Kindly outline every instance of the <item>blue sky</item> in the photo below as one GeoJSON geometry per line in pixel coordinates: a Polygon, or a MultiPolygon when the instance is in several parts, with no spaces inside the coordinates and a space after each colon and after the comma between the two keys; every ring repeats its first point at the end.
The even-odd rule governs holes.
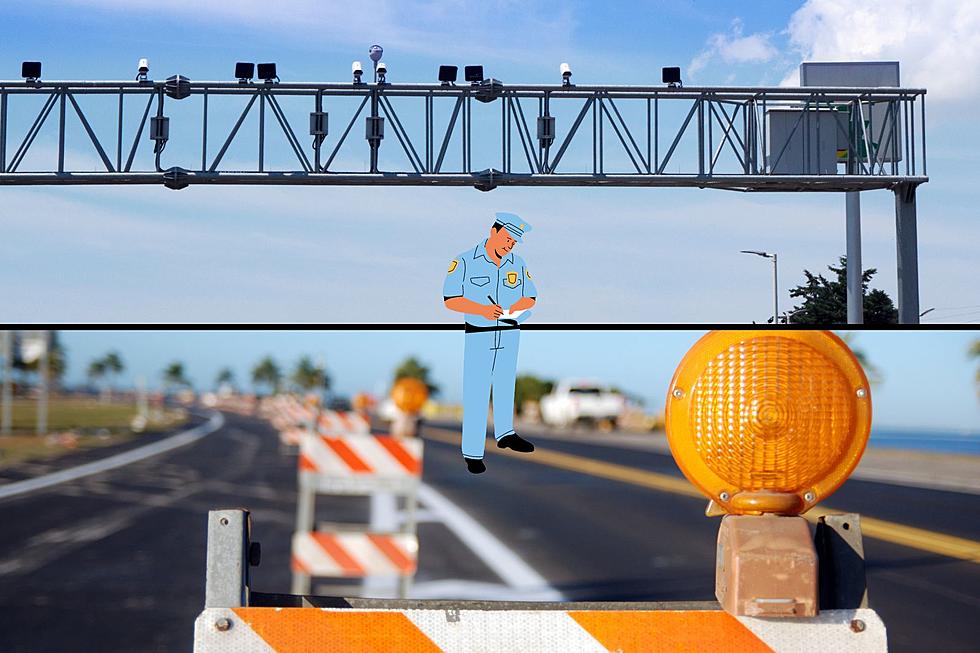
{"type": "MultiPolygon", "coordinates": [[[[843,196],[747,195],[706,190],[594,189],[524,189],[298,188],[191,188],[177,193],[161,188],[6,188],[0,189],[0,316],[15,321],[457,322],[441,305],[440,287],[449,259],[482,239],[494,210],[515,210],[536,227],[519,251],[534,273],[540,293],[536,322],[606,322],[763,321],[771,311],[771,268],[761,259],[738,254],[739,249],[765,249],[780,254],[781,306],[790,307],[788,288],[802,281],[802,269],[821,270],[844,251],[843,196]]],[[[0,78],[18,78],[20,60],[42,59],[46,79],[132,79],[137,58],[147,56],[155,79],[179,72],[195,79],[228,79],[235,60],[276,61],[283,80],[347,81],[352,59],[364,60],[370,43],[382,43],[392,81],[433,81],[439,63],[484,64],[487,74],[512,83],[558,81],[558,63],[568,61],[578,82],[656,82],[662,65],[680,65],[689,84],[773,85],[792,80],[801,60],[901,60],[904,84],[929,88],[929,183],[919,191],[921,309],[937,307],[926,319],[980,322],[978,189],[973,178],[980,159],[976,126],[980,71],[980,5],[969,0],[936,0],[924,15],[916,2],[813,0],[806,2],[511,2],[374,2],[369,5],[308,0],[257,1],[34,0],[5,3],[0,55],[0,78]]],[[[873,284],[896,296],[893,196],[885,190],[863,194],[864,266],[880,269],[873,284]]],[[[68,140],[69,159],[90,161],[82,133],[68,140]]],[[[111,111],[88,110],[96,131],[112,133],[111,111]]],[[[229,149],[229,163],[249,157],[254,138],[229,149]]],[[[50,153],[54,142],[50,130],[38,138],[38,153],[50,153]]],[[[338,107],[331,115],[331,134],[338,133],[346,120],[338,107]]],[[[340,154],[357,165],[363,157],[363,148],[340,154]]],[[[309,107],[289,107],[301,126],[309,107]]],[[[166,154],[175,158],[182,150],[179,141],[166,154]]],[[[286,152],[270,145],[270,157],[286,152]]]]}
{"type": "MultiPolygon", "coordinates": [[[[229,365],[240,384],[248,384],[252,367],[262,356],[271,355],[287,373],[303,354],[325,362],[338,394],[348,395],[364,390],[385,395],[395,366],[412,354],[431,367],[433,379],[442,389],[441,400],[461,402],[463,333],[438,331],[219,332],[63,331],[59,334],[69,354],[68,383],[84,383],[88,362],[114,348],[120,352],[127,366],[119,385],[130,385],[137,376],[145,377],[150,387],[160,387],[162,369],[173,360],[183,361],[188,376],[200,389],[212,388],[218,370],[229,365]]],[[[875,425],[889,427],[953,429],[980,432],[980,407],[973,379],[978,362],[968,360],[965,352],[977,333],[951,331],[901,332],[856,332],[852,346],[863,349],[884,380],[872,389],[875,409],[875,425]]],[[[522,334],[518,373],[531,373],[548,378],[577,377],[594,378],[618,386],[643,398],[648,409],[661,410],[670,376],[686,351],[704,333],[695,331],[529,331],[522,334]]]]}

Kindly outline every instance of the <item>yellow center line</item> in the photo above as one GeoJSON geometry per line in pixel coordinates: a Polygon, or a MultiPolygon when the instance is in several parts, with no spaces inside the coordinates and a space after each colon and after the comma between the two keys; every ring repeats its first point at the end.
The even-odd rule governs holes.
{"type": "MultiPolygon", "coordinates": [[[[703,499],[707,498],[685,479],[615,463],[606,462],[572,454],[538,449],[532,454],[519,453],[508,449],[496,449],[495,453],[506,455],[524,461],[572,471],[666,492],[703,499]]],[[[862,515],[860,519],[862,533],[869,537],[915,549],[973,562],[980,563],[980,542],[862,515]]],[[[453,445],[459,445],[459,432],[440,428],[428,427],[424,429],[425,438],[453,445]]],[[[815,506],[803,516],[815,523],[819,517],[843,512],[829,507],[815,506]]]]}

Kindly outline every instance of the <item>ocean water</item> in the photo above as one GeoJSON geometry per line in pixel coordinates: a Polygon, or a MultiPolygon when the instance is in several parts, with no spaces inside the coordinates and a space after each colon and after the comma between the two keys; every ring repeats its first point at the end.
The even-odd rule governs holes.
{"type": "Polygon", "coordinates": [[[869,447],[881,447],[964,454],[980,455],[980,431],[937,431],[910,429],[883,429],[873,428],[869,442],[869,447]]]}

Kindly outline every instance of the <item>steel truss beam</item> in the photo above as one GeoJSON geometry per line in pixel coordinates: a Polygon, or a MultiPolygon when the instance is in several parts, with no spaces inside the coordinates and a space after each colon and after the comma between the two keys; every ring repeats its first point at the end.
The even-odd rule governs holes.
{"type": "Polygon", "coordinates": [[[925,159],[924,90],[883,88],[788,88],[505,85],[501,87],[388,84],[185,82],[183,94],[166,81],[145,82],[85,81],[46,82],[0,81],[0,185],[163,184],[173,189],[195,184],[473,186],[482,190],[503,186],[697,187],[744,191],[843,191],[910,188],[927,181],[925,159]],[[804,152],[801,174],[777,174],[789,144],[774,144],[767,117],[770,111],[789,109],[799,113],[789,136],[798,136],[804,152]],[[102,140],[77,99],[84,94],[118,97],[115,142],[102,140]],[[246,118],[258,113],[258,149],[254,164],[243,170],[224,170],[220,167],[231,145],[241,139],[246,118]],[[22,165],[54,110],[58,115],[58,149],[43,170],[24,170],[22,165]],[[66,131],[82,128],[103,170],[70,169],[65,160],[66,131]],[[474,162],[474,110],[491,111],[494,103],[500,106],[499,131],[495,134],[478,125],[482,140],[499,143],[499,156],[474,162]],[[267,109],[292,153],[292,169],[270,170],[266,154],[267,109]],[[853,161],[848,175],[810,169],[813,148],[828,147],[827,138],[853,161]],[[26,95],[46,99],[21,140],[9,140],[12,109],[26,95]],[[361,99],[340,135],[328,144],[326,119],[332,100],[361,99]],[[281,101],[309,100],[311,145],[304,144],[281,101]],[[342,170],[335,165],[340,148],[361,140],[370,163],[362,169],[342,170]],[[239,95],[247,103],[231,124],[215,125],[214,99],[239,95]],[[180,122],[166,115],[174,103],[201,103],[201,117],[191,120],[181,106],[180,122]],[[200,142],[200,159],[182,154],[163,153],[168,141],[185,147],[200,142]],[[153,165],[137,165],[137,151],[146,140],[153,141],[153,165]],[[460,164],[451,170],[447,155],[454,138],[460,142],[460,164]],[[436,103],[452,111],[444,125],[435,122],[436,103]],[[832,111],[836,129],[819,129],[819,117],[832,111]],[[219,151],[208,153],[208,133],[223,137],[219,151]],[[570,158],[570,147],[579,142],[592,155],[570,158]],[[664,111],[675,106],[681,122],[668,126],[664,111]],[[138,128],[130,136],[123,127],[130,111],[138,128]],[[565,106],[575,118],[558,120],[553,109],[565,106]],[[398,142],[383,148],[386,123],[398,142]],[[405,99],[418,101],[416,116],[407,116],[405,99]],[[366,123],[363,139],[353,127],[362,116],[366,123]],[[640,108],[640,119],[624,110],[629,103],[640,108]],[[147,131],[147,119],[155,104],[155,115],[147,131]],[[138,102],[124,102],[125,96],[139,96],[138,102]],[[129,156],[123,160],[123,145],[129,146],[129,156]],[[815,136],[810,122],[818,122],[815,136]]]}

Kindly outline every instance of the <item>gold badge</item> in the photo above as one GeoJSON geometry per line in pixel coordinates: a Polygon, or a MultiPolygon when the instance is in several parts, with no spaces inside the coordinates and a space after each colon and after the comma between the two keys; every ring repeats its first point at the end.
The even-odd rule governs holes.
{"type": "Polygon", "coordinates": [[[510,271],[506,273],[507,283],[513,286],[517,283],[518,277],[518,273],[515,271],[510,271]]]}
{"type": "Polygon", "coordinates": [[[526,267],[525,269],[525,273],[528,279],[532,279],[532,277],[528,269],[526,267]]]}
{"type": "Polygon", "coordinates": [[[448,270],[448,274],[451,274],[457,268],[458,262],[457,260],[453,260],[450,265],[448,270]]]}

